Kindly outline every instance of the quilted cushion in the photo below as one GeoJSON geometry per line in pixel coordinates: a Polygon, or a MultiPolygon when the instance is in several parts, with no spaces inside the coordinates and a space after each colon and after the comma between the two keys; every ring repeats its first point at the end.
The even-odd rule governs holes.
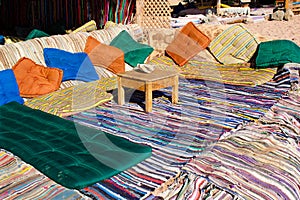
{"type": "Polygon", "coordinates": [[[137,42],[131,37],[127,31],[123,30],[111,41],[110,45],[116,47],[120,49],[124,52],[125,58],[125,62],[132,66],[132,67],[136,67],[138,63],[139,64],[144,63],[144,62],[148,56],[152,53],[154,49],[151,46],[137,42]]]}
{"type": "Polygon", "coordinates": [[[273,40],[271,41],[263,42],[259,44],[258,49],[258,51],[255,62],[257,68],[268,67],[275,67],[282,66],[287,63],[300,63],[300,47],[292,41],[290,40],[273,40]]]}
{"type": "Polygon", "coordinates": [[[141,144],[134,143],[128,140],[69,120],[21,105],[15,102],[11,102],[0,107],[0,120],[3,125],[0,126],[0,147],[9,151],[31,165],[54,181],[68,188],[81,189],[101,181],[117,174],[135,165],[145,159],[151,156],[152,151],[151,147],[141,144]]]}
{"type": "Polygon", "coordinates": [[[34,97],[52,92],[59,89],[62,79],[63,74],[62,70],[54,68],[48,68],[44,66],[38,64],[28,58],[22,57],[12,68],[14,73],[19,87],[21,97],[34,97]]]}
{"type": "Polygon", "coordinates": [[[15,101],[23,105],[24,101],[20,96],[19,88],[18,87],[15,76],[12,70],[13,69],[8,69],[0,71],[0,105],[2,105],[10,102],[15,101]]]}
{"type": "Polygon", "coordinates": [[[210,51],[220,63],[226,64],[230,64],[245,63],[249,62],[252,57],[256,51],[259,43],[255,37],[245,28],[241,25],[233,25],[224,30],[224,31],[211,41],[209,48],[210,51]]]}
{"type": "Polygon", "coordinates": [[[203,33],[191,22],[189,22],[184,26],[176,36],[172,42],[168,45],[166,49],[166,53],[173,59],[175,63],[181,66],[182,66],[189,61],[188,60],[207,47],[211,41],[209,37],[208,37],[203,33]]]}
{"type": "Polygon", "coordinates": [[[98,40],[91,36],[90,35],[87,39],[85,47],[84,52],[86,52],[90,58],[94,66],[98,66],[103,67],[113,72],[114,73],[121,73],[125,72],[124,52],[118,48],[104,44],[100,43],[98,40]]]}
{"type": "Polygon", "coordinates": [[[48,67],[57,68],[63,70],[63,77],[62,81],[73,80],[79,80],[88,82],[89,81],[94,81],[99,79],[99,77],[90,59],[86,53],[85,52],[73,53],[64,50],[53,48],[44,48],[44,56],[45,62],[48,67]]]}

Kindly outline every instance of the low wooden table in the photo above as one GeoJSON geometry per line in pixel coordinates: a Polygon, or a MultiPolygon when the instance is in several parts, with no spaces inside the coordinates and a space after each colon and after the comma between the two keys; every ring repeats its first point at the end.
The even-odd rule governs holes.
{"type": "Polygon", "coordinates": [[[124,87],[130,88],[145,92],[145,112],[152,112],[152,91],[162,89],[160,88],[172,87],[172,103],[176,104],[178,101],[178,81],[179,77],[177,72],[173,71],[169,71],[157,69],[150,73],[145,73],[134,70],[123,73],[118,73],[118,104],[122,106],[125,102],[125,96],[124,87]]]}

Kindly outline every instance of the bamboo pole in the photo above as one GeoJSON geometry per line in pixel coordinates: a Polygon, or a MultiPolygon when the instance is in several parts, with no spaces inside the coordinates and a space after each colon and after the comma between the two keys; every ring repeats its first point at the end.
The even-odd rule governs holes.
{"type": "Polygon", "coordinates": [[[290,7],[290,0],[285,0],[285,5],[284,6],[287,11],[290,7]]]}
{"type": "Polygon", "coordinates": [[[221,4],[221,0],[217,0],[217,15],[221,14],[220,13],[221,4]]]}

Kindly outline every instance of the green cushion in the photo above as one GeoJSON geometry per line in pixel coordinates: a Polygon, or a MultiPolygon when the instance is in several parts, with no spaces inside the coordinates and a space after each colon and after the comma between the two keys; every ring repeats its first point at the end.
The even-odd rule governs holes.
{"type": "Polygon", "coordinates": [[[300,63],[300,47],[292,41],[288,40],[273,40],[271,41],[263,42],[259,44],[258,49],[258,50],[255,62],[257,68],[270,67],[275,67],[282,66],[287,63],[300,63]]]}
{"type": "Polygon", "coordinates": [[[53,180],[66,187],[80,189],[117,174],[135,165],[151,155],[151,147],[144,145],[131,142],[123,138],[112,135],[53,115],[21,105],[15,102],[11,102],[0,107],[0,147],[11,152],[53,180]]]}
{"type": "Polygon", "coordinates": [[[124,52],[125,60],[125,62],[132,66],[132,67],[136,67],[138,63],[144,63],[144,62],[148,56],[152,53],[154,49],[151,46],[137,42],[131,37],[127,31],[123,30],[111,41],[110,45],[116,47],[120,49],[124,52]]]}
{"type": "Polygon", "coordinates": [[[42,31],[37,29],[33,29],[27,36],[25,39],[26,40],[27,40],[35,38],[45,37],[50,36],[50,35],[42,31]]]}

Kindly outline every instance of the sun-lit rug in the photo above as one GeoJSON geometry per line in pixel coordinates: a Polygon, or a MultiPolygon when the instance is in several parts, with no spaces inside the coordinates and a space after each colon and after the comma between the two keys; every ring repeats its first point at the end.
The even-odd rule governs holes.
{"type": "MultiPolygon", "coordinates": [[[[179,90],[179,103],[175,105],[170,104],[171,93],[171,89],[167,88],[153,93],[153,112],[149,113],[144,113],[144,94],[141,92],[133,92],[130,90],[126,90],[126,104],[121,106],[112,101],[90,110],[76,114],[67,118],[83,124],[103,130],[109,133],[117,135],[139,143],[144,143],[150,145],[153,150],[151,157],[130,169],[123,172],[111,178],[93,185],[82,190],[83,193],[96,198],[127,199],[139,199],[147,195],[152,192],[163,191],[166,186],[172,182],[174,177],[179,175],[182,167],[193,158],[198,155],[209,150],[210,146],[218,141],[223,134],[235,128],[240,124],[252,122],[257,120],[267,112],[271,106],[287,92],[290,86],[289,77],[289,73],[286,71],[274,77],[275,79],[259,86],[254,87],[223,84],[218,82],[180,79],[179,90]]],[[[118,91],[113,91],[113,95],[116,97],[118,91]]]]}
{"type": "Polygon", "coordinates": [[[0,199],[66,199],[70,200],[79,199],[77,200],[90,199],[79,192],[80,191],[68,189],[56,183],[52,180],[47,177],[30,165],[22,161],[22,160],[11,153],[1,149],[0,150],[0,199]]]}
{"type": "MultiPolygon", "coordinates": [[[[223,134],[222,138],[207,151],[196,157],[190,162],[182,168],[182,174],[162,193],[158,193],[156,197],[162,197],[165,199],[173,199],[177,198],[184,199],[205,199],[209,198],[218,199],[293,199],[300,199],[300,191],[299,187],[300,183],[300,153],[299,149],[300,141],[300,93],[289,93],[288,96],[284,96],[275,104],[271,108],[268,112],[257,121],[244,125],[227,133],[223,134]]],[[[153,199],[154,195],[148,197],[153,199]]]]}

